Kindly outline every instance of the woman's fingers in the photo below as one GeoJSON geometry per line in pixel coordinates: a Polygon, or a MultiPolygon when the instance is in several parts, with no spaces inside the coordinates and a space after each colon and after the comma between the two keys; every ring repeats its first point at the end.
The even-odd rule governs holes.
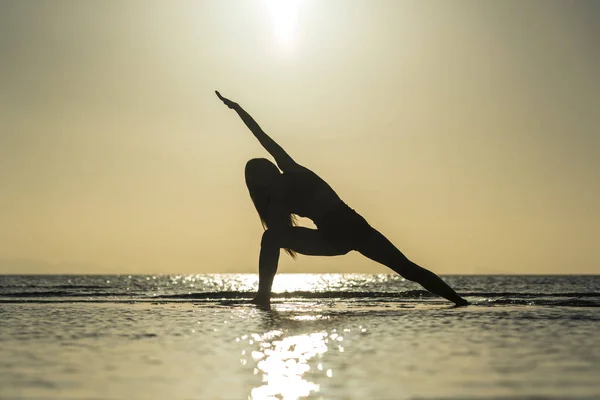
{"type": "Polygon", "coordinates": [[[220,100],[227,104],[228,102],[232,102],[230,100],[222,96],[219,92],[220,91],[215,91],[216,94],[220,100]]]}

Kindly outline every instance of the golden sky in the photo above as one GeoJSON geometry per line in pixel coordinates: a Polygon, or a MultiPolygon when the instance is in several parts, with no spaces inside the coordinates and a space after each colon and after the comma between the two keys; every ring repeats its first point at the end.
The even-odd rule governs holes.
{"type": "MultiPolygon", "coordinates": [[[[336,189],[344,200],[393,241],[410,258],[437,273],[600,273],[600,3],[591,1],[356,1],[352,0],[174,1],[47,1],[7,0],[0,2],[0,273],[159,273],[256,272],[261,227],[244,185],[243,166],[249,158],[267,155],[237,117],[214,97],[215,88],[241,104],[298,162],[316,171],[336,189]]],[[[280,272],[389,272],[357,254],[334,258],[301,257],[295,263],[283,254],[280,272]]]]}

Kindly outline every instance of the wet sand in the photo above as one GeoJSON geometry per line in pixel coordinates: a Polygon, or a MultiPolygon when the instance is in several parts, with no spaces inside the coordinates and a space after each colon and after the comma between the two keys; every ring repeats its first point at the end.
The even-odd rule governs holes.
{"type": "Polygon", "coordinates": [[[207,301],[85,302],[8,302],[1,304],[0,399],[56,399],[79,398],[108,399],[223,399],[272,398],[399,399],[532,398],[600,398],[600,310],[596,308],[478,305],[454,309],[445,303],[393,302],[323,299],[317,301],[280,299],[275,302],[271,312],[261,311],[250,305],[207,301]]]}

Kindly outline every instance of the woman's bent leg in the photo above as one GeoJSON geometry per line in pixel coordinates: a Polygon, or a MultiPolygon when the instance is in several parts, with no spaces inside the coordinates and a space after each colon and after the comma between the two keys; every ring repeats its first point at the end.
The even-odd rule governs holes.
{"type": "Polygon", "coordinates": [[[453,302],[457,305],[465,305],[469,303],[461,297],[437,275],[427,269],[423,268],[411,261],[390,242],[386,237],[373,228],[371,233],[367,235],[366,239],[357,249],[360,253],[374,261],[385,265],[407,279],[418,283],[431,292],[447,299],[453,302]]]}
{"type": "Polygon", "coordinates": [[[300,254],[318,256],[335,256],[345,254],[331,246],[323,237],[318,230],[301,227],[294,227],[276,231],[268,229],[263,234],[261,241],[261,247],[259,259],[259,286],[257,295],[253,302],[262,306],[268,307],[270,301],[272,284],[278,267],[278,262],[281,248],[288,248],[300,254]]]}

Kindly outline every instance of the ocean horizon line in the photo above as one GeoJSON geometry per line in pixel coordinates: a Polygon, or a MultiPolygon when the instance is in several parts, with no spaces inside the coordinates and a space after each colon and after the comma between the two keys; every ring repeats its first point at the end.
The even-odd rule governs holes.
{"type": "MultiPolygon", "coordinates": [[[[20,273],[0,273],[0,276],[110,276],[162,276],[185,275],[258,275],[258,272],[159,272],[135,273],[123,272],[124,273],[111,272],[104,273],[94,272],[41,273],[24,272],[20,273]]],[[[525,277],[530,276],[534,277],[569,276],[600,276],[600,273],[438,273],[442,276],[519,276],[525,277]]],[[[278,272],[277,275],[393,275],[399,275],[393,272],[341,272],[278,272]]]]}

